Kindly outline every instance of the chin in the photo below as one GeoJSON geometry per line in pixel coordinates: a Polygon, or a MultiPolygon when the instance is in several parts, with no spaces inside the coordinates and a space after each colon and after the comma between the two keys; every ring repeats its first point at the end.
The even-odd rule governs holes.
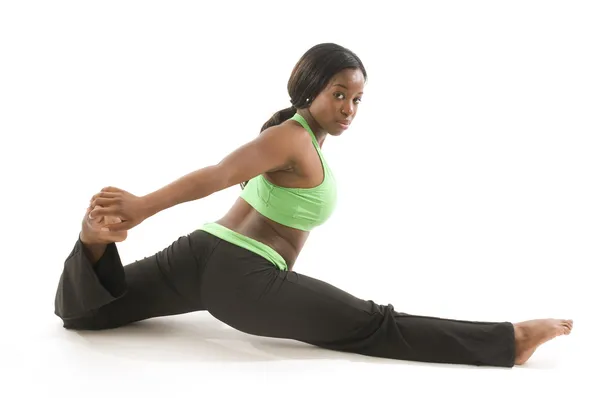
{"type": "Polygon", "coordinates": [[[329,129],[331,135],[337,136],[342,135],[347,129],[348,131],[349,126],[345,127],[340,126],[340,124],[336,123],[335,123],[330,130],[329,129]]]}

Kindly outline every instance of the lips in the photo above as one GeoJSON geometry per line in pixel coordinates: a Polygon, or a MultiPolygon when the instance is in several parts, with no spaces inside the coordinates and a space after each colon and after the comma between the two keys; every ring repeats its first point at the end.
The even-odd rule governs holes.
{"type": "Polygon", "coordinates": [[[350,124],[350,120],[340,120],[342,121],[337,121],[337,123],[342,125],[346,127],[348,127],[350,124]]]}

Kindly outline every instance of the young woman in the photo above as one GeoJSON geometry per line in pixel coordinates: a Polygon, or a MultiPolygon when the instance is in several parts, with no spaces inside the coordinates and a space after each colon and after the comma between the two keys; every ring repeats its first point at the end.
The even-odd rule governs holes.
{"type": "Polygon", "coordinates": [[[292,106],[277,113],[265,124],[257,138],[233,151],[219,163],[199,169],[148,195],[139,197],[121,189],[108,187],[93,196],[82,223],[80,235],[66,260],[56,293],[55,311],[67,329],[98,329],[113,328],[149,318],[205,310],[235,329],[254,335],[293,339],[324,348],[372,356],[418,361],[510,367],[525,362],[539,345],[557,336],[571,333],[572,320],[540,319],[523,322],[478,322],[411,315],[396,311],[393,307],[358,298],[327,283],[293,271],[293,265],[312,229],[324,223],[334,210],[337,201],[335,177],[320,148],[328,135],[339,136],[348,128],[356,116],[367,77],[365,68],[356,54],[336,44],[326,43],[309,48],[296,65],[287,84],[292,106]],[[158,212],[178,204],[199,199],[237,184],[243,185],[240,196],[223,217],[179,238],[168,247],[154,255],[123,266],[116,245],[127,237],[127,231],[158,212]]]}

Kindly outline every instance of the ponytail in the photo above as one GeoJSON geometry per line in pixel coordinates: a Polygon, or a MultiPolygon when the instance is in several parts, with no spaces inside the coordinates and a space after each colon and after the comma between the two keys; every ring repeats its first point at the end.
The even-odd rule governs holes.
{"type": "MultiPolygon", "coordinates": [[[[268,128],[279,125],[292,117],[300,109],[309,108],[314,100],[322,91],[336,74],[347,69],[360,70],[367,81],[367,73],[361,61],[355,53],[344,47],[335,43],[322,43],[314,46],[305,52],[295,65],[287,83],[287,91],[292,106],[276,112],[269,120],[265,122],[260,131],[261,133],[268,128]]],[[[248,181],[239,184],[244,189],[248,181]]]]}
{"type": "Polygon", "coordinates": [[[275,113],[262,127],[260,131],[261,133],[268,128],[278,125],[291,118],[297,111],[295,107],[291,105],[291,107],[283,109],[275,113]]]}
{"type": "MultiPolygon", "coordinates": [[[[260,133],[269,128],[280,124],[294,116],[297,110],[293,105],[291,107],[283,109],[275,113],[268,121],[264,123],[260,131],[260,133]]],[[[243,190],[249,181],[246,181],[240,184],[240,185],[243,190]]]]}

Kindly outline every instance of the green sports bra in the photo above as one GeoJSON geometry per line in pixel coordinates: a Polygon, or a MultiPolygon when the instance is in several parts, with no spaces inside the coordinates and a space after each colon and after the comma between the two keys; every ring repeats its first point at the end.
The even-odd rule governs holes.
{"type": "Polygon", "coordinates": [[[240,196],[262,215],[280,224],[305,231],[309,231],[317,226],[322,225],[331,215],[336,205],[337,197],[336,182],[332,172],[325,160],[315,136],[305,119],[297,112],[291,119],[299,123],[308,131],[312,138],[313,144],[320,158],[324,171],[324,179],[320,185],[310,188],[290,188],[278,186],[270,182],[261,174],[251,179],[241,192],[240,196]]]}

